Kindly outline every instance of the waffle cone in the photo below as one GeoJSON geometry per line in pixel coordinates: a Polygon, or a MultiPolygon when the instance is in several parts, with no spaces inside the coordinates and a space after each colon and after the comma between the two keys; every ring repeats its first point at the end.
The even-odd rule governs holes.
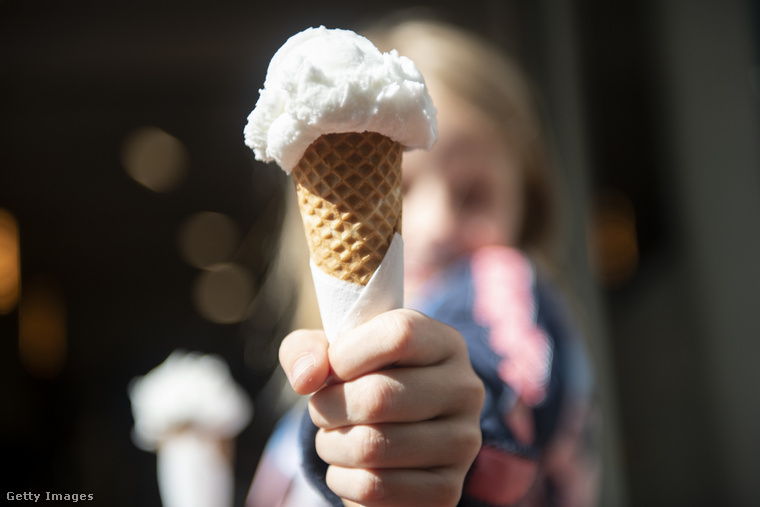
{"type": "Polygon", "coordinates": [[[395,234],[401,232],[401,208],[402,204],[401,173],[402,145],[381,134],[371,132],[324,134],[311,144],[292,173],[298,197],[298,201],[312,260],[320,270],[339,279],[361,285],[366,285],[383,259],[395,234]]]}

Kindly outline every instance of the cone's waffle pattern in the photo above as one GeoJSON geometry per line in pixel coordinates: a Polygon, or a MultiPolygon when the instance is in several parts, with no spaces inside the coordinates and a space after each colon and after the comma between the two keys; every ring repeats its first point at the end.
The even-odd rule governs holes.
{"type": "Polygon", "coordinates": [[[365,286],[383,259],[395,233],[401,233],[401,208],[402,204],[401,173],[402,145],[383,135],[371,132],[324,134],[308,148],[293,173],[299,204],[312,259],[319,269],[334,277],[365,286]]]}

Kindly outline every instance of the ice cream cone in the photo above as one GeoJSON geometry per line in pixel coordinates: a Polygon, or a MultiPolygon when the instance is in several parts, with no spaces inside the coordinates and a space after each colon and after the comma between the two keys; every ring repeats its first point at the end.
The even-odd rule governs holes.
{"type": "Polygon", "coordinates": [[[310,267],[324,331],[329,341],[380,314],[403,306],[403,240],[401,236],[401,184],[400,167],[403,150],[431,149],[437,137],[436,112],[422,76],[411,61],[394,51],[382,53],[367,39],[347,30],[321,28],[306,29],[289,38],[270,61],[263,89],[244,129],[245,141],[259,161],[275,161],[285,173],[293,175],[311,255],[310,267]]]}
{"type": "Polygon", "coordinates": [[[373,132],[325,133],[310,145],[292,172],[298,198],[298,202],[313,262],[320,270],[336,278],[365,287],[383,259],[396,232],[401,233],[402,200],[401,173],[402,145],[386,136],[373,132]]]}

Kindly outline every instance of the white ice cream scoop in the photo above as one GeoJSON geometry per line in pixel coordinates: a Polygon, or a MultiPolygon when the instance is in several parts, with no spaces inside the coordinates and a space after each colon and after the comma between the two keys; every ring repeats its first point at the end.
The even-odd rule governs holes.
{"type": "Polygon", "coordinates": [[[422,76],[412,61],[396,52],[382,53],[367,39],[349,30],[328,29],[323,26],[305,30],[293,36],[276,52],[271,61],[260,97],[244,128],[245,142],[254,152],[257,159],[266,162],[275,161],[287,174],[298,163],[308,146],[322,134],[370,131],[385,135],[409,149],[430,149],[437,137],[436,112],[422,76]]]}

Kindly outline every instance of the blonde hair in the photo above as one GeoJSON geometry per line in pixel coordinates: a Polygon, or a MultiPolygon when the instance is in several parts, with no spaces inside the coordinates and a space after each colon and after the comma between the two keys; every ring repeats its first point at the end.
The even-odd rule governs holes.
{"type": "Polygon", "coordinates": [[[524,73],[515,61],[497,47],[478,35],[441,21],[426,19],[406,19],[381,22],[361,32],[383,51],[394,49],[413,60],[428,81],[444,87],[473,106],[497,125],[507,142],[517,150],[524,184],[525,207],[517,246],[545,261],[552,258],[555,229],[555,190],[550,172],[545,136],[534,92],[524,73]]]}

